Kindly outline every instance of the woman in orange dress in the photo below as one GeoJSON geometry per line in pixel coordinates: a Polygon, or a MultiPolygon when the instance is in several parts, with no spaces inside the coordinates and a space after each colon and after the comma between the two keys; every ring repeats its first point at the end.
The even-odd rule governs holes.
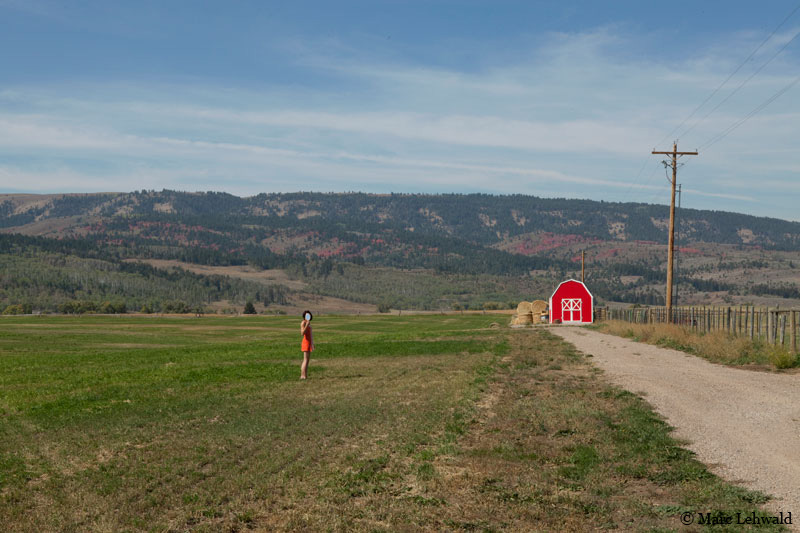
{"type": "Polygon", "coordinates": [[[301,365],[301,374],[300,379],[307,379],[307,370],[310,359],[310,354],[314,349],[313,333],[310,324],[313,315],[308,311],[303,311],[303,319],[301,323],[301,333],[302,337],[301,346],[301,350],[303,353],[303,361],[301,365]]]}

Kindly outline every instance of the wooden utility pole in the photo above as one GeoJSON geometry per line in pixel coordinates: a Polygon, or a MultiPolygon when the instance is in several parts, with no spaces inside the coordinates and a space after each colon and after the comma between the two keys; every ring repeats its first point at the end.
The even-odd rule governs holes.
{"type": "MultiPolygon", "coordinates": [[[[678,237],[680,236],[680,220],[677,220],[677,216],[682,216],[681,207],[681,201],[682,193],[681,195],[682,184],[677,184],[677,190],[678,200],[676,213],[676,221],[678,237]]],[[[677,249],[675,255],[675,269],[679,274],[680,270],[680,245],[678,242],[676,245],[677,249]]],[[[674,298],[675,305],[679,305],[679,288],[677,283],[674,283],[675,287],[674,298]]]]}
{"type": "Polygon", "coordinates": [[[669,233],[668,254],[667,280],[666,295],[666,305],[667,321],[671,322],[672,313],[673,279],[674,228],[675,216],[675,202],[677,175],[677,160],[679,156],[688,155],[698,155],[698,151],[690,152],[677,152],[677,143],[673,143],[673,151],[669,152],[652,151],[652,154],[672,156],[670,161],[664,161],[664,164],[672,168],[671,195],[669,233]]]}
{"type": "Polygon", "coordinates": [[[581,283],[585,283],[584,277],[585,271],[585,266],[584,268],[585,260],[585,251],[582,251],[581,256],[581,283]]]}

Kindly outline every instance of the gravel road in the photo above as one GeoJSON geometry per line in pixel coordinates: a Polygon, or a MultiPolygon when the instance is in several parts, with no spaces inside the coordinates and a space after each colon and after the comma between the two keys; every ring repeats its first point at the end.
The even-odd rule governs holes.
{"type": "Polygon", "coordinates": [[[779,374],[751,371],[717,365],[679,351],[662,348],[576,327],[557,327],[549,329],[584,353],[592,355],[594,363],[603,370],[611,381],[622,388],[642,395],[676,430],[674,435],[689,442],[688,447],[717,474],[726,479],[774,496],[766,507],[775,512],[791,510],[795,529],[800,521],[800,374],[779,374]]]}

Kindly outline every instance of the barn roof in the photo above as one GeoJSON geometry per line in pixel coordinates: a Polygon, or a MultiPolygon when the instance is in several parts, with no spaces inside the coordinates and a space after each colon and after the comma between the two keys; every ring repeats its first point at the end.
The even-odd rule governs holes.
{"type": "MultiPolygon", "coordinates": [[[[560,283],[553,292],[553,295],[555,295],[561,287],[563,285],[567,283],[572,282],[576,283],[582,286],[585,291],[594,299],[593,296],[584,283],[580,281],[573,279],[569,279],[560,283]]],[[[551,297],[552,299],[552,294],[551,297]]]]}

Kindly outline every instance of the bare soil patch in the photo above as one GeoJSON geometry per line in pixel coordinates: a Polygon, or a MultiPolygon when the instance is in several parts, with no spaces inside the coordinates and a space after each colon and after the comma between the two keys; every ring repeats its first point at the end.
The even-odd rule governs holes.
{"type": "MultiPolygon", "coordinates": [[[[180,268],[201,275],[219,275],[267,284],[278,284],[295,291],[305,291],[308,287],[306,283],[301,280],[291,279],[285,271],[279,269],[261,270],[246,265],[238,266],[214,266],[202,265],[173,260],[150,259],[144,260],[131,260],[132,261],[143,262],[158,268],[180,268]]],[[[356,314],[369,314],[377,311],[377,306],[372,304],[360,303],[333,297],[316,295],[306,292],[301,292],[292,298],[293,302],[287,305],[271,305],[267,310],[258,302],[254,302],[256,309],[260,312],[280,311],[289,314],[298,314],[311,306],[316,312],[329,313],[356,314]]],[[[236,309],[241,308],[242,304],[235,304],[228,301],[218,301],[208,305],[212,310],[217,312],[232,308],[236,309]]]]}
{"type": "Polygon", "coordinates": [[[59,235],[70,232],[67,230],[73,230],[81,217],[77,216],[68,217],[48,218],[29,223],[22,226],[11,227],[2,229],[2,233],[13,233],[31,236],[38,236],[59,235]]]}
{"type": "Polygon", "coordinates": [[[132,261],[146,263],[157,268],[179,268],[202,275],[219,275],[271,284],[279,284],[294,290],[304,290],[307,286],[303,281],[290,279],[285,271],[279,269],[261,270],[246,265],[230,266],[213,266],[196,264],[173,260],[153,259],[139,260],[131,260],[132,261]]]}

